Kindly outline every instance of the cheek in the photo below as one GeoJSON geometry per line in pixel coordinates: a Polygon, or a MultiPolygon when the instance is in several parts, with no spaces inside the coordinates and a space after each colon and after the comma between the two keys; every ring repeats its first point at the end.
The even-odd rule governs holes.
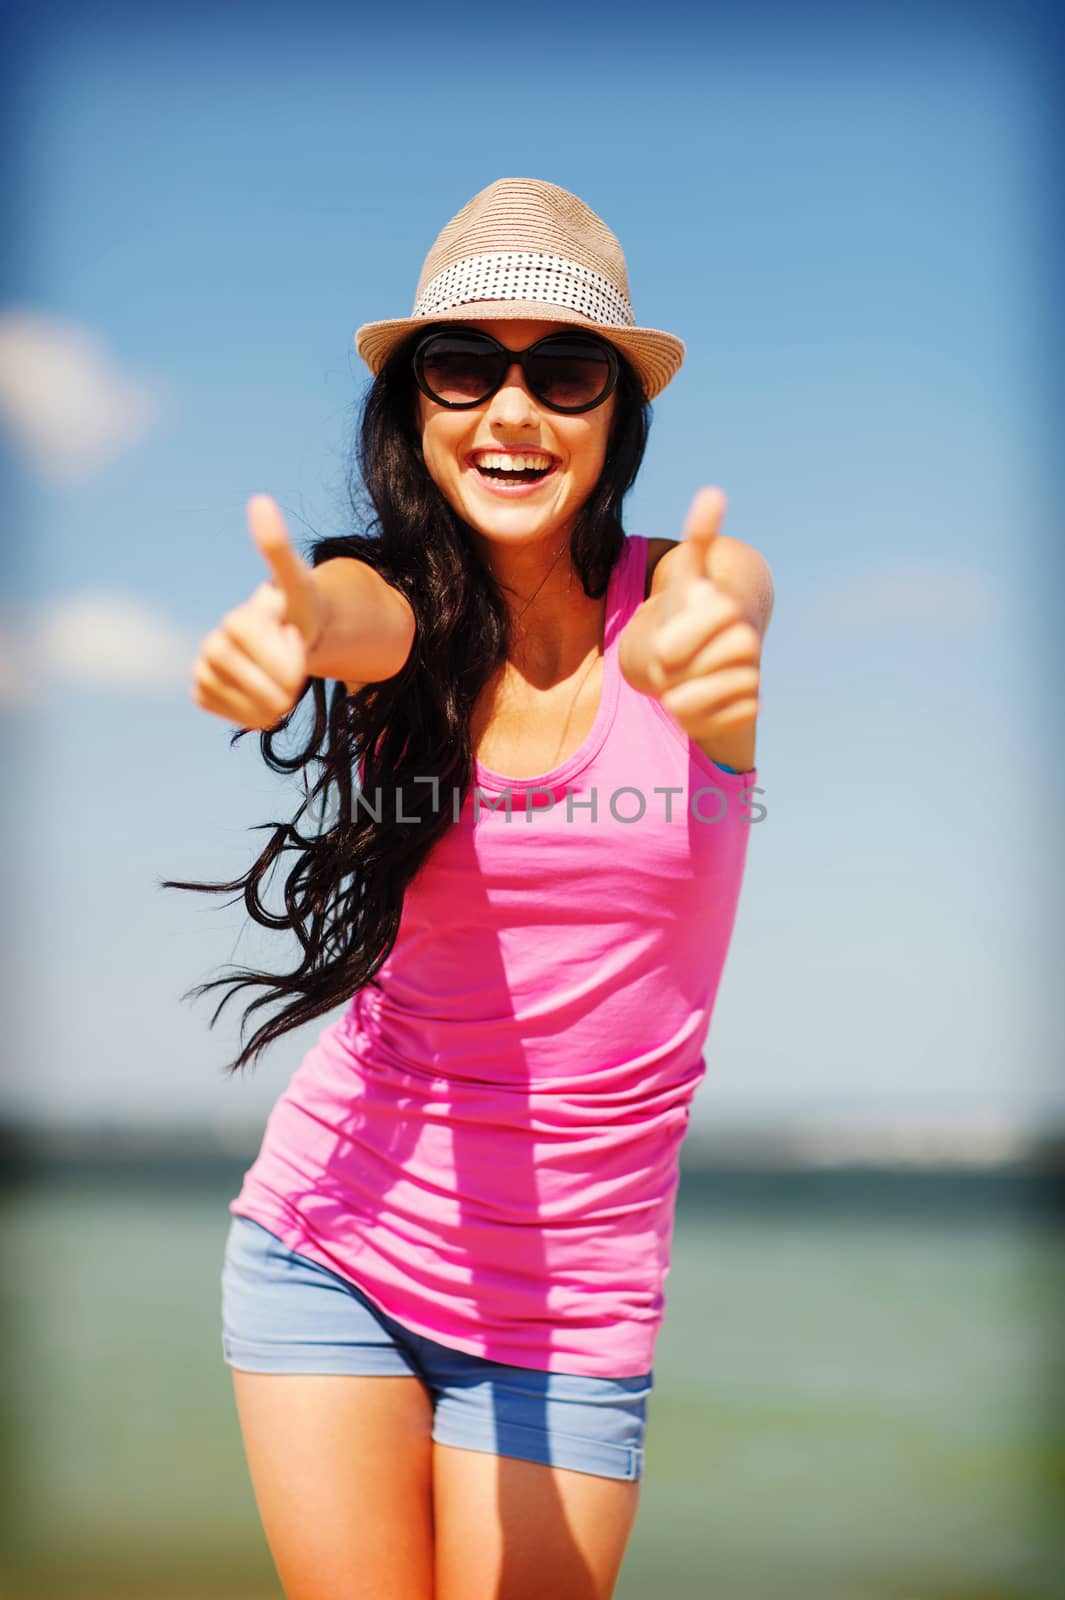
{"type": "Polygon", "coordinates": [[[446,430],[437,425],[436,419],[429,419],[422,427],[421,442],[422,454],[427,469],[436,484],[442,487],[449,466],[454,465],[454,455],[446,436],[446,430]]]}
{"type": "Polygon", "coordinates": [[[614,411],[614,402],[612,396],[607,405],[595,413],[595,421],[590,425],[585,446],[588,460],[594,464],[594,476],[597,481],[605,464],[611,434],[614,411]]]}
{"type": "Polygon", "coordinates": [[[605,466],[609,433],[609,426],[598,428],[586,435],[580,446],[579,457],[582,464],[581,478],[583,485],[590,489],[598,480],[605,466]]]}

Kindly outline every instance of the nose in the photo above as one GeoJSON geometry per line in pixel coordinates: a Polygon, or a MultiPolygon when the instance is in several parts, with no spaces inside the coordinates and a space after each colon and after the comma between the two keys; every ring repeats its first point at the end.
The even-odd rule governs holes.
{"type": "Polygon", "coordinates": [[[526,426],[534,423],[537,419],[535,403],[526,385],[523,372],[519,363],[515,360],[507,371],[502,385],[491,398],[489,418],[490,422],[506,428],[526,426]]]}

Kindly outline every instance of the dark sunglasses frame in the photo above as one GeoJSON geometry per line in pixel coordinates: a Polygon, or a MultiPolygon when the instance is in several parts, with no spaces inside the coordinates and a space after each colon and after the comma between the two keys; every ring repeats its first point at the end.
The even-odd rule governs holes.
{"type": "Polygon", "coordinates": [[[595,409],[607,400],[617,385],[619,366],[617,354],[606,340],[576,329],[573,334],[555,333],[545,336],[520,352],[509,349],[489,334],[462,326],[437,326],[423,336],[415,348],[412,359],[415,380],[420,390],[433,402],[448,409],[471,409],[485,403],[499,390],[514,365],[519,365],[529,391],[539,403],[560,414],[575,415],[595,409]],[[484,394],[471,401],[454,401],[443,399],[430,388],[424,376],[424,356],[434,340],[442,336],[462,336],[500,358],[498,374],[484,394]],[[537,355],[549,354],[552,344],[589,345],[606,359],[608,369],[605,387],[595,399],[578,406],[555,405],[538,391],[530,371],[530,364],[537,355]]]}

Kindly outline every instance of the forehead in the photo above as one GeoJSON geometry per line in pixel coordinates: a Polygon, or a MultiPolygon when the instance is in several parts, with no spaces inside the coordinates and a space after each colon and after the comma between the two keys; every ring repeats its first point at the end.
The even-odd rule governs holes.
{"type": "Polygon", "coordinates": [[[553,333],[573,331],[573,324],[569,323],[538,319],[522,320],[474,320],[449,318],[449,322],[453,320],[459,325],[489,334],[509,349],[522,350],[539,339],[553,333]]]}

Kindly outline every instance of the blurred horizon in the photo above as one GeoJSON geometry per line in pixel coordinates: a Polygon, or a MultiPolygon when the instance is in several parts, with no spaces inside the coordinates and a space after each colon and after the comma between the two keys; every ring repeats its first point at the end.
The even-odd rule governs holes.
{"type": "MultiPolygon", "coordinates": [[[[807,1111],[793,1118],[693,1119],[681,1150],[681,1170],[756,1173],[788,1172],[847,1176],[864,1170],[904,1181],[907,1175],[931,1174],[945,1182],[1001,1173],[1047,1179],[1059,1186],[1065,1171],[1065,1120],[984,1118],[932,1121],[903,1117],[820,1115],[807,1111]]],[[[261,1117],[228,1113],[208,1120],[197,1118],[165,1125],[121,1117],[22,1119],[0,1122],[0,1156],[12,1174],[53,1171],[160,1174],[160,1162],[174,1168],[250,1165],[257,1154],[264,1126],[261,1117]]]]}

